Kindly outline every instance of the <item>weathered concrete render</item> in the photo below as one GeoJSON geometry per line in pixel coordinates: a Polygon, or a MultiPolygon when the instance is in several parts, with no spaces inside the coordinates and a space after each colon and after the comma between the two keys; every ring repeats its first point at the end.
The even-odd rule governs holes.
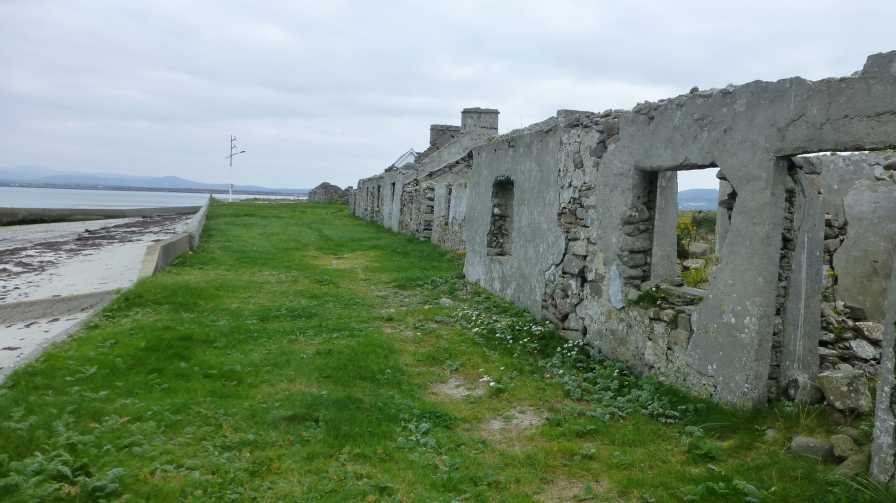
{"type": "MultiPolygon", "coordinates": [[[[738,195],[721,254],[721,262],[703,299],[692,308],[689,337],[673,338],[682,345],[662,344],[667,330],[636,311],[607,302],[615,296],[633,300],[639,293],[612,274],[603,285],[610,295],[588,301],[587,339],[604,353],[673,382],[728,403],[744,406],[763,404],[767,397],[782,246],[791,246],[783,241],[787,187],[800,198],[815,198],[788,158],[810,152],[889,148],[896,140],[896,75],[863,74],[857,77],[810,82],[797,78],[772,83],[758,82],[720,90],[698,92],[653,104],[642,104],[621,118],[619,139],[602,158],[597,176],[597,193],[591,213],[600,223],[596,257],[609,272],[629,267],[620,249],[624,236],[622,224],[629,214],[641,212],[640,192],[650,175],[680,169],[717,165],[738,195]]],[[[792,262],[786,282],[812,291],[821,279],[820,271],[793,274],[792,262]]],[[[795,310],[804,323],[789,323],[790,327],[806,327],[820,316],[807,298],[801,295],[795,310]]],[[[783,334],[785,348],[800,343],[810,353],[815,344],[804,339],[813,335],[808,331],[783,334]]],[[[813,238],[809,228],[802,225],[792,241],[798,243],[813,238]]],[[[805,373],[791,356],[792,368],[780,368],[782,375],[805,373]]]]}
{"type": "MultiPolygon", "coordinates": [[[[643,373],[725,403],[743,407],[762,405],[770,399],[816,400],[823,297],[828,290],[824,267],[851,269],[836,256],[876,256],[873,267],[889,267],[885,251],[896,231],[880,221],[892,214],[890,185],[896,178],[884,172],[873,187],[859,180],[842,193],[824,165],[804,160],[806,153],[891,150],[896,143],[896,52],[870,56],[863,70],[854,76],[813,81],[797,78],[700,91],[623,110],[595,113],[560,110],[555,118],[500,136],[489,111],[471,111],[458,136],[443,144],[431,138],[431,148],[412,165],[360,181],[354,214],[458,250],[439,228],[448,209],[449,216],[463,200],[462,223],[466,276],[557,325],[565,337],[584,340],[595,350],[643,373]],[[675,249],[676,171],[720,167],[719,262],[706,291],[679,287],[675,249]],[[877,238],[859,243],[852,253],[850,239],[862,236],[875,219],[877,238]],[[828,208],[842,196],[844,228],[828,208]],[[832,250],[831,232],[843,243],[842,251],[832,250]],[[469,163],[447,168],[472,152],[469,163]],[[402,197],[390,195],[393,182],[402,197]],[[455,190],[468,177],[464,192],[455,190]],[[450,204],[444,197],[452,186],[450,204]]],[[[857,301],[872,314],[883,295],[877,290],[857,301]]],[[[864,278],[878,271],[857,270],[849,273],[864,278]]]]}
{"type": "Polygon", "coordinates": [[[889,152],[877,153],[863,153],[822,155],[799,159],[804,163],[811,163],[823,180],[823,211],[837,227],[845,227],[846,231],[839,243],[829,242],[834,236],[825,236],[827,247],[834,248],[832,266],[837,278],[837,298],[850,305],[861,308],[869,320],[883,321],[888,276],[896,243],[896,186],[883,166],[896,158],[896,153],[889,152]]]}
{"type": "MultiPolygon", "coordinates": [[[[869,378],[877,378],[880,353],[880,334],[883,329],[884,308],[889,270],[896,247],[896,230],[892,217],[896,212],[896,187],[890,171],[882,168],[896,158],[896,153],[884,152],[837,153],[795,157],[794,161],[806,171],[817,173],[821,180],[821,210],[824,216],[814,216],[812,221],[817,224],[823,222],[823,244],[814,243],[810,246],[813,256],[822,249],[822,288],[821,292],[822,324],[819,339],[820,371],[830,371],[845,365],[864,371],[869,378]]],[[[818,270],[814,260],[809,271],[818,270]]],[[[812,292],[812,300],[818,297],[812,292]]]]}
{"type": "Polygon", "coordinates": [[[542,304],[546,286],[545,274],[551,269],[559,277],[566,248],[565,240],[558,223],[558,203],[561,199],[561,187],[558,183],[558,170],[568,170],[570,181],[579,163],[593,162],[589,150],[599,142],[599,133],[578,127],[582,121],[595,119],[594,114],[587,114],[584,119],[578,116],[552,118],[528,128],[504,135],[474,149],[472,174],[468,196],[464,234],[467,247],[465,274],[470,279],[526,308],[540,318],[543,313],[542,304]],[[488,256],[486,239],[493,216],[493,183],[502,177],[513,182],[512,250],[506,256],[488,256]]]}
{"type": "Polygon", "coordinates": [[[465,225],[466,201],[469,181],[471,176],[472,166],[472,154],[468,154],[454,162],[448,164],[438,170],[429,173],[421,178],[423,185],[432,188],[433,204],[431,239],[433,243],[452,250],[461,251],[466,249],[463,232],[465,225]]]}
{"type": "Polygon", "coordinates": [[[875,414],[875,422],[873,435],[870,474],[871,479],[881,483],[896,485],[896,264],[894,264],[889,283],[889,289],[881,360],[875,414]]]}

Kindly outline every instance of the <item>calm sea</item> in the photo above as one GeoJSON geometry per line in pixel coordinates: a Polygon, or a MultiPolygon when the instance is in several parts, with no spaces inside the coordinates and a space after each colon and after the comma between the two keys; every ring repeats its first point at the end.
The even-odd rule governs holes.
{"type": "MultiPolygon", "coordinates": [[[[139,208],[202,205],[209,195],[199,193],[120,191],[37,188],[0,187],[0,207],[39,208],[139,208]]],[[[274,198],[290,198],[286,196],[263,196],[233,195],[234,199],[242,199],[255,197],[274,198]]],[[[214,197],[227,199],[227,194],[214,197]]]]}

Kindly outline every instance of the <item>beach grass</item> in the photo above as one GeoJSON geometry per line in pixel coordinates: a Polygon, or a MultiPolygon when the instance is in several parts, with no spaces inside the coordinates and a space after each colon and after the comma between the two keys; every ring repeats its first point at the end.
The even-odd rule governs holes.
{"type": "MultiPolygon", "coordinates": [[[[551,328],[464,280],[460,256],[350,216],[343,205],[306,204],[213,203],[200,248],[122,295],[70,341],[57,345],[35,362],[16,371],[0,389],[0,501],[484,501],[815,501],[884,501],[892,494],[861,481],[866,492],[833,475],[833,466],[787,452],[793,434],[828,435],[834,431],[821,407],[777,405],[762,411],[735,411],[693,398],[587,354],[587,349],[559,338],[551,328]]],[[[870,436],[868,421],[854,425],[870,436]]]]}

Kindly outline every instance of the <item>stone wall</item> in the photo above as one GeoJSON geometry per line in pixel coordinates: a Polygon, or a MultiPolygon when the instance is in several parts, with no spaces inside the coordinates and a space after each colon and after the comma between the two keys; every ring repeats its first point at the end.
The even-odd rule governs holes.
{"type": "Polygon", "coordinates": [[[494,109],[468,108],[462,112],[463,126],[430,125],[430,146],[417,156],[413,163],[387,168],[382,174],[359,181],[352,213],[359,217],[379,222],[391,230],[413,235],[459,251],[463,249],[463,225],[467,187],[471,165],[471,149],[488,141],[497,133],[499,111],[494,109]],[[453,205],[437,195],[446,196],[450,185],[453,205]],[[437,213],[443,209],[451,214],[443,215],[437,213]]]}
{"type": "Polygon", "coordinates": [[[402,195],[385,225],[400,230],[465,253],[465,276],[555,324],[566,338],[583,340],[595,351],[625,363],[632,369],[721,402],[741,407],[762,406],[770,399],[819,400],[816,378],[820,370],[844,372],[846,364],[872,375],[884,316],[886,283],[896,247],[896,164],[888,154],[810,155],[819,152],[882,151],[896,146],[896,52],[869,57],[864,69],[853,76],[812,82],[796,78],[702,91],[696,88],[684,96],[601,113],[562,110],[545,121],[496,137],[497,114],[485,109],[467,109],[459,136],[420,155],[413,167],[400,175],[387,173],[358,182],[353,213],[382,222],[382,200],[370,195],[395,182],[402,195]],[[720,186],[717,250],[719,261],[705,290],[681,287],[676,252],[677,171],[719,167],[720,186]],[[851,163],[872,159],[864,169],[842,167],[847,157],[851,163]]]}
{"type": "Polygon", "coordinates": [[[383,224],[381,207],[383,202],[382,199],[382,175],[378,175],[359,180],[355,191],[353,212],[356,216],[383,224]]]}
{"type": "Polygon", "coordinates": [[[589,240],[589,231],[592,225],[588,212],[596,207],[594,178],[601,159],[607,148],[617,140],[618,130],[618,116],[612,112],[597,114],[560,110],[557,118],[564,122],[563,141],[559,154],[558,181],[560,189],[557,221],[565,239],[565,250],[561,260],[551,266],[545,273],[546,287],[542,302],[544,316],[561,328],[564,336],[570,339],[582,339],[587,333],[581,316],[576,311],[585,296],[596,292],[584,292],[585,288],[596,288],[600,274],[592,265],[595,239],[589,240]]]}
{"type": "Polygon", "coordinates": [[[892,218],[896,211],[896,187],[892,175],[893,171],[884,169],[885,164],[896,162],[896,152],[812,156],[805,160],[814,164],[824,180],[824,208],[826,219],[825,251],[832,256],[829,265],[838,279],[836,283],[837,297],[848,305],[860,308],[869,319],[879,322],[883,320],[888,271],[892,260],[892,250],[896,249],[896,219],[892,218]]]}
{"type": "Polygon", "coordinates": [[[450,163],[438,170],[430,173],[423,177],[424,182],[431,186],[433,190],[433,221],[431,235],[431,241],[440,246],[457,251],[463,251],[465,247],[463,233],[466,205],[467,184],[471,176],[472,164],[472,152],[454,162],[450,163]]]}
{"type": "MultiPolygon", "coordinates": [[[[894,105],[885,103],[896,93],[893,76],[862,74],[856,77],[813,82],[795,78],[773,83],[759,82],[719,90],[701,91],[657,103],[642,104],[620,119],[620,140],[603,157],[596,181],[602,203],[594,214],[601,236],[598,244],[608,275],[604,298],[584,301],[589,319],[585,323],[589,341],[604,353],[661,378],[728,403],[745,406],[760,405],[767,401],[776,315],[780,310],[777,292],[781,282],[787,282],[788,311],[780,341],[780,374],[812,380],[816,333],[807,329],[821,317],[811,291],[819,288],[821,263],[816,266],[809,246],[796,253],[803,265],[787,278],[780,276],[791,156],[817,151],[889,148],[896,139],[881,130],[896,128],[894,105]],[[689,338],[683,348],[675,348],[669,327],[662,327],[630,306],[646,293],[622,274],[626,269],[647,259],[624,263],[625,226],[634,221],[626,218],[634,212],[641,223],[650,224],[649,189],[653,174],[718,165],[737,195],[721,253],[720,263],[702,300],[693,306],[689,338]]],[[[818,224],[806,220],[797,226],[796,244],[818,239],[809,228],[818,224]]],[[[817,203],[817,192],[800,188],[806,207],[817,203]]],[[[803,397],[811,394],[798,388],[794,393],[803,397]]]]}
{"type": "Polygon", "coordinates": [[[562,197],[572,198],[574,190],[561,191],[558,168],[572,173],[579,164],[579,178],[586,162],[591,163],[591,147],[597,148],[600,135],[591,124],[576,117],[558,116],[526,128],[508,133],[474,149],[472,173],[468,193],[464,234],[467,248],[465,271],[468,278],[514,301],[539,317],[544,316],[546,290],[555,288],[567,248],[566,238],[559,225],[559,202],[562,197]],[[510,233],[511,249],[504,253],[490,252],[489,234],[493,227],[495,207],[493,195],[496,181],[513,181],[512,208],[498,210],[512,214],[510,233]]]}
{"type": "Polygon", "coordinates": [[[801,157],[797,159],[800,164],[819,173],[823,183],[824,240],[823,249],[822,321],[819,352],[821,371],[860,369],[869,377],[877,376],[880,357],[880,349],[885,312],[884,301],[888,278],[887,270],[892,266],[896,240],[896,171],[884,169],[888,163],[896,168],[896,154],[889,152],[833,154],[801,157]]]}

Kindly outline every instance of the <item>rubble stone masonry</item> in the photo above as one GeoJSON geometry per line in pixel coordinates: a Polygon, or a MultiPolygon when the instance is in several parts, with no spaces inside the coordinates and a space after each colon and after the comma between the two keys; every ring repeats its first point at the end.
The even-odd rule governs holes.
{"type": "MultiPolygon", "coordinates": [[[[821,398],[816,384],[819,373],[857,369],[893,387],[892,362],[893,302],[887,303],[896,246],[896,157],[889,150],[896,147],[896,52],[870,55],[863,69],[852,76],[811,81],[796,78],[703,90],[660,101],[641,103],[631,110],[608,110],[600,113],[566,110],[531,126],[499,135],[496,109],[465,109],[461,127],[433,126],[430,147],[412,163],[359,181],[350,206],[355,215],[465,253],[465,275],[472,280],[555,324],[564,337],[585,341],[595,352],[701,396],[739,407],[764,406],[768,400],[783,399],[811,402],[821,398]],[[677,171],[718,167],[720,183],[717,241],[718,262],[705,289],[681,287],[676,253],[677,171]]],[[[877,474],[882,481],[893,479],[892,405],[884,411],[878,390],[877,474]]]]}

